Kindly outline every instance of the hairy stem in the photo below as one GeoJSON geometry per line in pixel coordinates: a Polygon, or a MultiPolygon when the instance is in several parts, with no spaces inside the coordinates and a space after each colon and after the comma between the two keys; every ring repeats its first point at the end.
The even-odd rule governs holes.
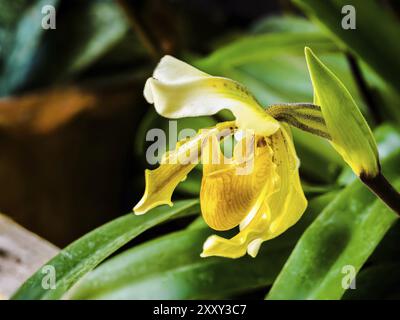
{"type": "Polygon", "coordinates": [[[317,135],[326,139],[331,140],[331,138],[327,130],[325,121],[322,114],[321,107],[317,105],[310,103],[285,103],[281,104],[275,104],[267,106],[266,112],[274,118],[279,121],[285,122],[292,126],[296,127],[304,131],[317,135]]]}

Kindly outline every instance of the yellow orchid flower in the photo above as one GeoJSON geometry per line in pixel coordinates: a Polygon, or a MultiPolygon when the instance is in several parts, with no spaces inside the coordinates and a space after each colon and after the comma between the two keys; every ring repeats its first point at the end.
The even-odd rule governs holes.
{"type": "MultiPolygon", "coordinates": [[[[247,251],[252,257],[256,256],[262,242],[276,237],[298,221],[308,205],[300,183],[298,171],[299,163],[293,143],[289,127],[277,120],[262,108],[254,97],[240,84],[230,79],[208,75],[185,63],[170,56],[165,56],[154,71],[153,77],[147,80],[144,91],[144,95],[148,102],[153,103],[158,113],[167,118],[178,118],[191,116],[212,115],[223,109],[231,110],[236,120],[232,122],[223,122],[212,128],[202,130],[194,137],[179,143],[174,151],[168,152],[163,158],[158,169],[145,171],[146,187],[144,195],[134,209],[135,214],[142,214],[154,207],[163,204],[172,205],[171,196],[176,187],[196,165],[201,160],[203,167],[203,176],[200,194],[201,211],[206,223],[215,230],[227,230],[239,226],[240,232],[229,240],[216,235],[209,237],[204,244],[202,256],[220,256],[234,258],[242,257],[247,251]],[[235,146],[233,157],[228,160],[222,153],[219,146],[221,138],[240,132],[243,136],[235,146]],[[251,167],[248,173],[239,174],[240,170],[251,167]],[[178,161],[183,154],[186,161],[178,161]]],[[[305,109],[313,108],[299,105],[297,109],[299,115],[305,109]]]]}
{"type": "Polygon", "coordinates": [[[135,214],[143,214],[156,206],[163,204],[172,205],[171,198],[175,188],[201,160],[204,169],[200,193],[201,212],[206,223],[215,230],[228,230],[239,226],[239,234],[229,239],[212,234],[204,243],[202,257],[215,256],[238,258],[247,253],[255,258],[262,243],[279,235],[298,221],[308,205],[301,186],[298,172],[299,164],[288,124],[328,139],[357,175],[395,211],[400,212],[398,205],[399,195],[384,178],[380,171],[379,159],[375,141],[367,123],[358,109],[350,94],[340,81],[307,47],[305,53],[314,89],[314,104],[302,103],[273,105],[264,110],[244,86],[227,78],[211,76],[171,56],[163,57],[151,77],[147,80],[144,91],[145,100],[153,104],[160,115],[171,119],[215,114],[223,109],[229,109],[233,114],[236,121],[219,123],[214,127],[201,130],[196,136],[178,143],[176,149],[165,154],[158,169],[145,171],[146,188],[143,197],[134,208],[135,214]],[[227,137],[238,134],[242,135],[234,148],[232,158],[227,158],[221,153],[220,142],[227,137]]]}

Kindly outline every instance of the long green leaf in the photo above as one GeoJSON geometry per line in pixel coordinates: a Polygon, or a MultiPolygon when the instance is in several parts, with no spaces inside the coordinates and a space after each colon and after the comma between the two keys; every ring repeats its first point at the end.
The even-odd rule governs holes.
{"type": "Polygon", "coordinates": [[[175,202],[174,207],[162,206],[156,208],[142,216],[136,216],[130,213],[114,220],[92,231],[65,248],[55,257],[45,264],[54,267],[56,279],[55,284],[55,289],[48,289],[42,286],[43,277],[47,274],[40,269],[24,283],[20,289],[14,294],[13,299],[58,299],[62,297],[66,291],[82,277],[115,251],[143,232],[152,227],[169,219],[197,213],[199,212],[198,204],[198,200],[184,200],[175,202]]]}
{"type": "Polygon", "coordinates": [[[284,14],[286,15],[269,16],[268,18],[257,21],[255,25],[253,26],[252,31],[257,34],[263,33],[280,32],[288,32],[301,33],[308,32],[313,33],[320,32],[319,28],[314,24],[310,23],[310,21],[303,17],[292,15],[284,14]]]}
{"type": "Polygon", "coordinates": [[[128,250],[105,262],[81,281],[73,291],[70,299],[167,299],[228,298],[236,294],[256,288],[263,288],[274,280],[297,240],[304,230],[323,208],[336,194],[330,193],[312,200],[307,211],[299,223],[282,236],[267,243],[263,246],[257,258],[246,257],[235,260],[215,257],[207,258],[200,258],[202,245],[206,238],[213,232],[200,220],[196,220],[196,226],[192,225],[189,229],[168,235],[128,250]]]}
{"type": "MultiPolygon", "coordinates": [[[[378,199],[359,181],[355,181],[344,189],[325,209],[306,231],[300,239],[269,293],[268,299],[340,299],[346,289],[341,284],[344,276],[343,268],[348,265],[352,266],[357,273],[382,239],[391,226],[397,221],[397,216],[378,199]]],[[[396,186],[400,188],[400,169],[398,165],[400,157],[400,149],[383,163],[383,168],[385,173],[394,181],[396,186]]]]}

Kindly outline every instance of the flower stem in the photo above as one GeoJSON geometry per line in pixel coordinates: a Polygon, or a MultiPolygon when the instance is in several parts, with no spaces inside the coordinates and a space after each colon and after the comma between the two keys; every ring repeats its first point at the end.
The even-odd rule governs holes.
{"type": "Polygon", "coordinates": [[[360,175],[360,180],[386,204],[390,208],[396,213],[400,216],[400,194],[390,183],[384,176],[380,171],[379,174],[372,178],[364,175],[360,175]]]}

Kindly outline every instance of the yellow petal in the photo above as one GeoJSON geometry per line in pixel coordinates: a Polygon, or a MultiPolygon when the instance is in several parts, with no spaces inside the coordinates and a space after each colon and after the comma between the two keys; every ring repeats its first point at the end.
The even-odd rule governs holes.
{"type": "Polygon", "coordinates": [[[216,230],[228,230],[238,225],[249,212],[255,208],[260,194],[265,184],[265,180],[269,178],[269,174],[272,169],[272,153],[270,148],[266,144],[261,147],[256,147],[256,142],[252,134],[241,139],[235,147],[234,152],[234,157],[227,160],[221,152],[219,144],[215,137],[211,137],[205,147],[202,154],[203,170],[203,176],[200,195],[200,201],[203,218],[210,227],[216,230]]]}
{"type": "Polygon", "coordinates": [[[212,115],[224,109],[228,109],[234,114],[238,126],[243,129],[253,129],[257,134],[264,135],[272,135],[279,127],[279,122],[265,112],[253,96],[240,84],[230,79],[219,77],[214,77],[203,72],[181,61],[170,56],[165,56],[160,62],[154,72],[153,77],[147,80],[144,91],[144,96],[149,103],[153,103],[158,113],[163,116],[169,118],[176,118],[212,115]]]}
{"type": "Polygon", "coordinates": [[[219,124],[213,128],[201,130],[196,136],[182,142],[178,143],[174,151],[168,152],[164,155],[161,164],[156,170],[145,170],[145,182],[146,186],[144,194],[142,198],[133,209],[136,214],[143,214],[155,207],[164,204],[172,205],[171,197],[177,185],[186,178],[187,174],[198,164],[201,150],[205,140],[209,136],[229,133],[234,126],[234,122],[225,122],[219,124]]]}
{"type": "Polygon", "coordinates": [[[299,163],[293,143],[289,127],[283,126],[281,130],[276,135],[274,148],[274,158],[277,165],[277,172],[280,178],[280,191],[272,195],[268,202],[271,213],[271,222],[269,230],[270,235],[263,240],[266,240],[277,236],[285,231],[299,220],[307,207],[307,201],[304,195],[302,188],[298,171],[299,163]]]}
{"type": "Polygon", "coordinates": [[[351,95],[342,83],[314,54],[308,47],[305,51],[307,63],[314,89],[314,103],[320,105],[331,140],[333,146],[358,176],[363,175],[373,177],[379,173],[379,163],[378,152],[375,140],[371,131],[366,121],[362,115],[351,95]]]}
{"type": "Polygon", "coordinates": [[[262,242],[274,238],[298,221],[307,206],[307,201],[304,196],[300,183],[298,172],[298,161],[291,137],[286,126],[283,126],[277,133],[270,137],[270,143],[273,150],[273,161],[276,167],[266,185],[263,193],[260,195],[261,203],[257,211],[250,212],[241,224],[241,229],[239,233],[231,239],[227,239],[214,235],[208,238],[204,244],[203,248],[202,257],[213,256],[220,256],[232,258],[237,258],[243,256],[247,251],[250,256],[256,256],[262,242]]]}

